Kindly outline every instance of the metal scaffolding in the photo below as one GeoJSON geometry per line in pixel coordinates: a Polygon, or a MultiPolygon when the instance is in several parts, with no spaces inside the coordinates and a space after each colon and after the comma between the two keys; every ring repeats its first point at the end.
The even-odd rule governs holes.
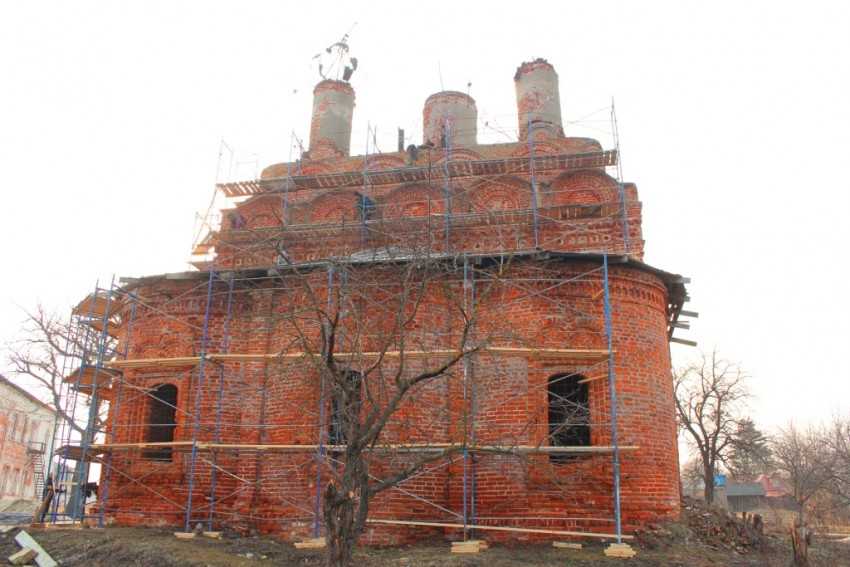
{"type": "MultiPolygon", "coordinates": [[[[328,422],[329,385],[322,375],[318,407],[297,410],[313,417],[317,435],[310,444],[265,442],[277,425],[261,418],[254,424],[234,419],[235,409],[268,391],[275,375],[283,375],[310,354],[271,349],[260,355],[231,347],[234,325],[257,332],[273,323],[259,319],[253,309],[235,315],[234,305],[262,286],[273,286],[290,272],[327,270],[327,312],[347,285],[348,271],[366,264],[409,261],[386,223],[371,216],[377,207],[368,192],[392,173],[384,169],[373,170],[368,151],[356,182],[362,189],[356,243],[348,256],[298,260],[291,251],[309,245],[306,226],[293,219],[293,190],[318,181],[292,176],[289,164],[286,179],[222,185],[229,198],[278,193],[281,227],[254,234],[254,246],[272,247],[276,261],[262,269],[223,267],[204,259],[201,272],[174,275],[172,279],[187,282],[179,296],[155,298],[138,295],[143,280],[128,280],[96,290],[73,310],[79,336],[78,367],[67,373],[65,397],[72,420],[57,428],[57,453],[62,479],[69,487],[53,510],[53,521],[93,519],[99,527],[118,510],[110,503],[129,487],[159,498],[168,514],[181,513],[185,532],[200,524],[210,530],[240,521],[274,523],[275,519],[238,503],[259,494],[278,503],[288,516],[279,520],[309,525],[313,537],[320,536],[323,473],[339,465],[339,445],[331,444],[328,422]],[[169,380],[187,379],[192,402],[174,404],[176,439],[165,443],[121,441],[144,437],[129,429],[145,427],[122,418],[139,399],[158,399],[155,391],[125,377],[125,373],[142,370],[169,373],[169,380]],[[182,300],[197,305],[193,318],[178,323],[202,337],[193,354],[151,357],[129,352],[134,324],[149,317],[176,318],[169,307],[182,300]],[[148,477],[153,473],[133,474],[126,464],[146,451],[165,448],[175,459],[156,463],[160,474],[182,467],[186,491],[166,490],[148,477]],[[293,496],[275,487],[283,478],[314,474],[314,493],[293,496]],[[101,466],[98,506],[86,510],[84,493],[92,480],[91,465],[101,466]],[[213,309],[225,321],[213,337],[211,322],[213,309]],[[239,431],[242,443],[223,442],[224,431],[239,431]],[[247,373],[263,377],[260,384],[246,384],[242,378],[247,373]],[[380,241],[388,257],[368,248],[380,241]],[[263,459],[274,460],[275,470],[264,470],[263,459]],[[242,473],[252,467],[256,475],[250,478],[242,473]]],[[[376,519],[376,523],[459,528],[473,538],[476,530],[513,529],[530,533],[577,534],[563,526],[576,525],[598,527],[598,535],[621,541],[620,478],[621,453],[639,448],[620,446],[617,417],[616,373],[608,271],[611,247],[619,262],[627,262],[632,251],[626,191],[618,170],[619,204],[590,222],[579,214],[559,216],[553,207],[538,207],[537,168],[617,164],[618,150],[583,156],[536,155],[532,135],[528,141],[528,159],[504,160],[487,168],[468,162],[452,162],[451,127],[446,119],[449,144],[442,154],[443,164],[428,171],[428,179],[444,186],[443,226],[428,218],[428,236],[443,231],[446,245],[428,255],[442,264],[448,284],[462,290],[464,312],[476,312],[479,290],[496,284],[518,296],[539,298],[561,312],[593,321],[598,336],[591,339],[605,348],[563,349],[508,345],[476,350],[479,329],[473,323],[469,337],[470,355],[464,356],[457,381],[463,398],[457,419],[462,441],[460,453],[425,466],[390,490],[433,511],[434,522],[417,522],[404,518],[376,519]],[[526,434],[497,443],[487,435],[485,413],[499,411],[498,404],[478,391],[479,366],[509,357],[556,359],[599,389],[604,382],[606,403],[590,408],[589,423],[611,442],[603,446],[557,447],[552,439],[530,440],[526,434]],[[613,503],[609,516],[565,518],[516,514],[510,497],[495,505],[483,505],[478,492],[496,475],[503,458],[532,459],[541,470],[569,471],[575,477],[594,474],[602,458],[612,468],[613,503]],[[456,173],[499,179],[499,167],[531,175],[530,211],[452,211],[452,197],[467,189],[451,184],[456,173]],[[573,275],[569,281],[547,281],[548,271],[500,280],[489,268],[498,255],[524,261],[553,261],[562,257],[598,266],[573,275]],[[412,487],[420,476],[460,466],[461,502],[430,502],[412,487]],[[451,243],[457,227],[474,221],[477,215],[506,234],[493,250],[470,253],[451,243]],[[550,250],[557,239],[599,236],[600,224],[621,223],[621,241],[606,243],[598,253],[557,253],[550,250]],[[562,289],[579,283],[601,289],[602,315],[585,311],[562,289]],[[508,229],[526,212],[532,221],[533,247],[511,239],[508,229]]],[[[555,481],[542,475],[527,491],[576,500],[555,481]]],[[[421,454],[441,450],[439,442],[398,446],[398,454],[421,454]]],[[[549,397],[548,384],[516,384],[518,395],[549,397]]],[[[348,177],[341,175],[322,175],[322,183],[346,184],[348,177]]],[[[207,253],[215,241],[209,235],[198,248],[207,253]]],[[[432,346],[421,353],[422,358],[443,355],[432,346]]],[[[376,454],[393,454],[391,448],[375,449],[376,454]]],[[[342,335],[341,348],[355,347],[342,335]]],[[[349,350],[364,360],[373,354],[349,350]]],[[[420,175],[412,166],[404,175],[420,175]]],[[[545,407],[532,410],[545,416],[545,407]]],[[[382,356],[405,356],[402,351],[382,356]]]]}

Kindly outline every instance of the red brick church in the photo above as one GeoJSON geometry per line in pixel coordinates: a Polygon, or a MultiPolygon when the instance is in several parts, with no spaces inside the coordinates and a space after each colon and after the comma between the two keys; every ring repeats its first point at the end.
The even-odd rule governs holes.
{"type": "Polygon", "coordinates": [[[405,479],[375,495],[364,542],[397,543],[429,537],[456,538],[464,526],[478,526],[489,539],[553,539],[572,532],[617,535],[648,521],[676,518],[679,510],[678,461],[669,342],[687,296],[682,277],[645,264],[637,186],[618,179],[618,152],[592,139],[566,136],[562,125],[557,73],[549,63],[539,58],[516,69],[517,142],[479,145],[476,103],[467,93],[439,92],[424,101],[422,141],[389,153],[349,156],[355,93],[347,80],[324,80],[315,87],[309,147],[296,161],[268,166],[258,180],[222,184],[217,188],[233,203],[198,247],[197,271],[123,279],[120,286],[94,295],[77,310],[94,314],[98,329],[115,347],[92,364],[87,391],[108,402],[103,433],[85,451],[103,464],[100,516],[124,524],[243,529],[295,540],[322,534],[321,491],[339,478],[346,447],[378,422],[384,427],[380,439],[365,446],[373,485],[395,476],[405,479]]]}

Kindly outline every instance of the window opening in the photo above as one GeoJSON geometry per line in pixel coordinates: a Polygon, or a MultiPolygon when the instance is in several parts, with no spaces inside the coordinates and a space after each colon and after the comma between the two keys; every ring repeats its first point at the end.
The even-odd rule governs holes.
{"type": "MultiPolygon", "coordinates": [[[[577,374],[560,374],[550,377],[548,383],[548,406],[549,444],[553,447],[573,447],[590,446],[590,419],[588,387],[588,383],[581,383],[584,377],[577,374]]],[[[550,454],[550,463],[563,463],[574,459],[576,455],[550,454]]]]}
{"type": "MultiPolygon", "coordinates": [[[[150,409],[146,443],[169,443],[174,441],[174,434],[176,427],[176,411],[178,388],[170,384],[162,384],[150,392],[150,409]]],[[[173,450],[171,446],[146,449],[143,453],[143,458],[150,460],[171,460],[173,450]]]]}
{"type": "Polygon", "coordinates": [[[342,384],[335,382],[330,402],[332,407],[329,413],[330,421],[328,428],[328,442],[332,445],[346,445],[351,438],[352,424],[359,424],[361,403],[361,385],[362,377],[359,371],[345,371],[341,373],[342,384]]]}

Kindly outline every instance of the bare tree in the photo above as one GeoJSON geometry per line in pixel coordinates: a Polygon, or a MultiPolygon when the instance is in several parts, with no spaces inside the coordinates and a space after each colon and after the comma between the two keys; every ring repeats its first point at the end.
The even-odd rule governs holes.
{"type": "Polygon", "coordinates": [[[822,436],[823,442],[829,450],[831,467],[826,471],[826,488],[835,499],[838,506],[846,510],[850,505],[850,415],[837,415],[825,429],[822,436]]]}
{"type": "MultiPolygon", "coordinates": [[[[292,282],[293,293],[277,322],[289,337],[296,337],[293,347],[307,354],[312,369],[327,395],[329,454],[334,463],[323,496],[327,565],[346,566],[366,525],[370,503],[376,495],[403,482],[427,464],[442,460],[467,448],[468,428],[458,422],[449,441],[424,449],[404,439],[405,432],[425,425],[405,416],[423,391],[453,382],[458,384],[471,356],[487,347],[495,336],[509,337],[510,331],[502,324],[496,325],[494,312],[477,309],[464,285],[463,268],[454,260],[438,260],[412,256],[412,252],[369,265],[350,260],[328,263],[329,273],[300,271],[294,268],[286,278],[292,282]],[[390,463],[375,454],[394,453],[390,463]]],[[[475,298],[479,304],[489,299],[506,267],[496,265],[475,298]]]]}
{"type": "Polygon", "coordinates": [[[69,361],[80,356],[83,351],[83,337],[76,333],[68,317],[47,309],[40,302],[33,311],[24,309],[26,318],[23,322],[20,336],[15,340],[5,345],[3,351],[8,373],[24,382],[34,384],[38,389],[39,397],[49,400],[50,405],[57,411],[62,419],[80,435],[84,434],[86,430],[85,423],[78,423],[62,402],[62,392],[64,373],[71,370],[69,361]]]}
{"type": "Polygon", "coordinates": [[[705,484],[705,500],[711,504],[714,500],[715,475],[727,457],[744,418],[744,405],[750,395],[746,385],[747,376],[741,369],[739,364],[721,358],[716,349],[708,355],[702,353],[701,360],[674,372],[674,383],[678,424],[702,463],[702,477],[705,484]]]}
{"type": "Polygon", "coordinates": [[[810,533],[807,528],[806,517],[809,505],[817,496],[824,493],[833,467],[831,453],[824,441],[824,433],[811,425],[803,429],[797,427],[793,422],[778,431],[773,440],[772,447],[775,466],[782,476],[795,501],[798,513],[791,530],[795,567],[808,567],[807,550],[810,540],[810,533]]]}
{"type": "Polygon", "coordinates": [[[800,520],[804,519],[808,503],[825,488],[831,466],[831,457],[828,448],[824,443],[822,432],[810,425],[802,429],[793,423],[789,423],[774,436],[772,447],[774,458],[774,465],[782,477],[795,502],[800,520]]]}
{"type": "Polygon", "coordinates": [[[689,458],[685,463],[680,466],[680,481],[685,494],[689,496],[694,496],[699,485],[703,480],[703,468],[701,460],[697,458],[689,458]]]}

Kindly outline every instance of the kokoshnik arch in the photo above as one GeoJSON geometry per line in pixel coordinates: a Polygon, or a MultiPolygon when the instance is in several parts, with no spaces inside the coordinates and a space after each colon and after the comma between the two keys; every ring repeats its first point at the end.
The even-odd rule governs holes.
{"type": "Polygon", "coordinates": [[[564,136],[556,72],[540,58],[518,67],[515,77],[519,140],[512,143],[478,145],[476,101],[461,92],[440,92],[425,100],[423,142],[389,153],[348,156],[355,92],[347,81],[324,80],[315,87],[309,149],[297,161],[268,166],[258,180],[218,185],[230,204],[196,249],[196,271],[122,279],[119,285],[97,290],[76,308],[94,352],[68,380],[77,396],[96,396],[91,415],[102,412],[101,431],[78,447],[65,448],[63,458],[102,462],[101,503],[89,512],[117,523],[248,529],[292,539],[321,534],[319,495],[337,470],[350,434],[370,408],[384,405],[394,391],[395,378],[436,366],[460,352],[466,354],[446,372],[414,389],[389,420],[381,441],[367,449],[375,481],[427,455],[429,463],[373,500],[365,542],[394,543],[460,533],[451,526],[503,527],[487,538],[552,538],[560,530],[616,535],[646,522],[677,517],[679,506],[678,462],[669,343],[687,297],[684,278],[645,264],[637,186],[620,180],[617,149],[604,150],[597,140],[564,136]],[[336,386],[322,369],[330,348],[339,364],[336,386]],[[411,314],[402,330],[392,327],[399,310],[411,314]],[[336,329],[332,346],[320,340],[330,324],[336,329]]]}

